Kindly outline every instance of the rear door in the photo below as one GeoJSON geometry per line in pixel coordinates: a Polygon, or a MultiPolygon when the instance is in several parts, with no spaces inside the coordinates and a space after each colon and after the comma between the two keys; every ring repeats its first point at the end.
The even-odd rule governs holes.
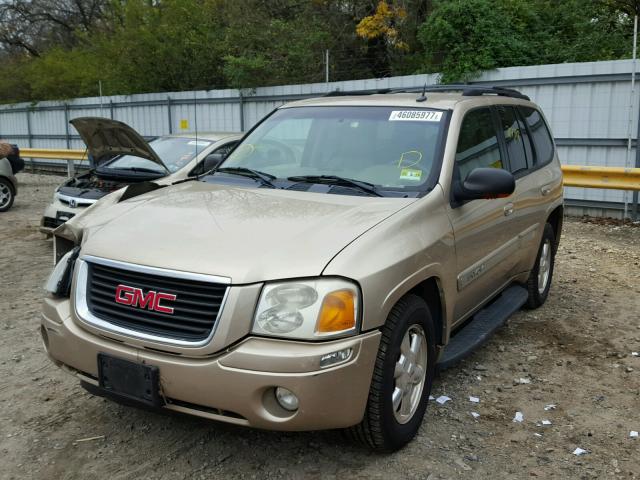
{"type": "Polygon", "coordinates": [[[517,267],[518,273],[531,269],[539,246],[541,236],[548,213],[548,205],[556,190],[561,188],[560,171],[549,167],[554,158],[555,148],[551,134],[540,112],[534,108],[526,106],[502,106],[497,109],[504,127],[503,132],[509,145],[509,132],[517,132],[515,136],[522,140],[516,141],[515,137],[510,143],[511,147],[509,151],[511,171],[516,178],[516,189],[513,196],[515,225],[519,232],[521,248],[517,267]]]}
{"type": "MultiPolygon", "coordinates": [[[[458,294],[454,314],[455,321],[460,321],[466,318],[482,304],[501,289],[509,281],[517,262],[518,236],[513,224],[513,197],[492,199],[481,199],[458,203],[452,198],[448,211],[453,226],[457,261],[457,284],[458,294]]],[[[467,112],[461,124],[457,148],[452,182],[461,182],[474,168],[485,167],[508,169],[504,146],[498,131],[497,117],[490,107],[480,107],[467,112]]]]}

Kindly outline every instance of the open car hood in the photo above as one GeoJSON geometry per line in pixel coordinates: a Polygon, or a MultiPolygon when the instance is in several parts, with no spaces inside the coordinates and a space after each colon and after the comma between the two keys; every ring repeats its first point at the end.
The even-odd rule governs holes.
{"type": "Polygon", "coordinates": [[[76,129],[87,146],[89,154],[93,156],[96,166],[105,161],[119,155],[132,155],[150,160],[159,165],[169,172],[167,167],[151,147],[138,132],[123,122],[99,117],[79,117],[69,121],[76,129]]]}

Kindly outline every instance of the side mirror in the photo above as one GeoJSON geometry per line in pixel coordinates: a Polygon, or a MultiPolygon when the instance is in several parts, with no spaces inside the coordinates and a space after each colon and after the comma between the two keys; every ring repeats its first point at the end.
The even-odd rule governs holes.
{"type": "Polygon", "coordinates": [[[207,172],[219,166],[223,162],[226,157],[223,153],[210,153],[203,161],[203,172],[207,172]]]}
{"type": "Polygon", "coordinates": [[[462,182],[458,183],[454,190],[454,196],[456,200],[461,201],[480,199],[490,199],[507,197],[513,193],[515,189],[515,178],[511,173],[505,170],[496,168],[476,168],[469,173],[466,179],[462,182]]]}

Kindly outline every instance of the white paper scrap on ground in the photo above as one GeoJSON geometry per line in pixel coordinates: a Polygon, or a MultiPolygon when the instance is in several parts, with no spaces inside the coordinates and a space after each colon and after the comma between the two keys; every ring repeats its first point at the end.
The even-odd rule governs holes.
{"type": "Polygon", "coordinates": [[[639,432],[637,431],[630,431],[630,437],[639,437],[639,432]]]}
{"type": "Polygon", "coordinates": [[[631,356],[638,357],[640,356],[640,352],[632,352],[631,354],[633,355],[631,356]]]}
{"type": "Polygon", "coordinates": [[[547,420],[542,420],[541,424],[544,425],[551,425],[552,423],[551,421],[547,420]]]}
{"type": "Polygon", "coordinates": [[[444,405],[447,402],[451,400],[451,398],[445,395],[443,395],[437,398],[436,397],[436,402],[440,404],[440,405],[444,405]]]}
{"type": "Polygon", "coordinates": [[[545,411],[554,410],[556,409],[556,404],[549,404],[544,407],[544,409],[545,411]]]}
{"type": "Polygon", "coordinates": [[[587,450],[585,450],[579,447],[577,447],[572,453],[575,455],[579,456],[584,454],[588,453],[587,450]]]}
{"type": "Polygon", "coordinates": [[[523,413],[518,411],[517,413],[516,411],[514,418],[513,417],[513,422],[517,422],[520,423],[522,422],[524,417],[523,418],[523,413]]]}
{"type": "Polygon", "coordinates": [[[474,411],[470,412],[473,417],[474,418],[476,419],[480,417],[480,414],[476,412],[472,412],[474,411]]]}
{"type": "Polygon", "coordinates": [[[480,401],[479,397],[469,396],[469,401],[473,403],[479,403],[480,401]]]}
{"type": "Polygon", "coordinates": [[[519,384],[530,384],[531,382],[531,380],[527,378],[519,378],[518,381],[519,384]]]}
{"type": "Polygon", "coordinates": [[[542,437],[543,435],[539,433],[534,433],[534,436],[538,437],[542,437]]]}
{"type": "Polygon", "coordinates": [[[429,399],[430,401],[435,400],[435,396],[434,398],[431,394],[429,397],[429,399]]]}

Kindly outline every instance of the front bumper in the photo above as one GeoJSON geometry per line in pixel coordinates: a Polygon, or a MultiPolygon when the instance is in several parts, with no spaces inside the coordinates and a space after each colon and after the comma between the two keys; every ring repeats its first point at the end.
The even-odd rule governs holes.
{"type": "Polygon", "coordinates": [[[70,302],[47,298],[44,303],[42,329],[46,334],[45,348],[52,361],[90,385],[98,386],[97,353],[105,353],[128,360],[159,367],[161,391],[166,403],[162,408],[231,423],[275,430],[315,430],[347,427],[359,423],[363,417],[381,333],[376,331],[330,342],[313,343],[249,337],[217,354],[197,357],[189,357],[127,345],[87,331],[75,322],[70,311],[70,302]],[[276,403],[273,391],[276,386],[288,388],[299,398],[299,409],[294,412],[286,411],[276,403]],[[353,349],[350,358],[344,363],[326,368],[319,368],[320,356],[347,348],[353,349]]]}

